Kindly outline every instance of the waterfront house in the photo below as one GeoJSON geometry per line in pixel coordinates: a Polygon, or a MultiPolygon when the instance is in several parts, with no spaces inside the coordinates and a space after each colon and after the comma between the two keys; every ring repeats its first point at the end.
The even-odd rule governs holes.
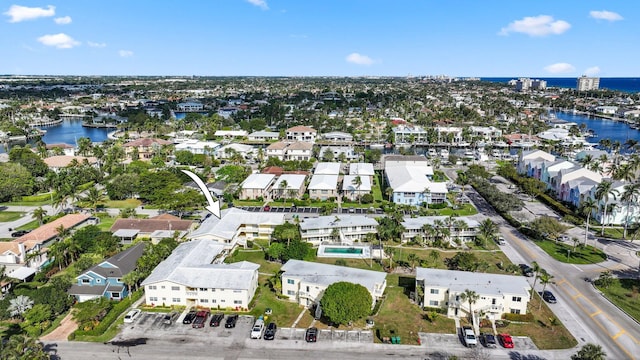
{"type": "Polygon", "coordinates": [[[248,133],[244,130],[217,130],[214,134],[214,136],[218,137],[229,138],[238,138],[247,137],[248,133]]]}
{"type": "Polygon", "coordinates": [[[147,161],[152,159],[155,154],[165,147],[173,146],[172,142],[161,139],[149,138],[141,138],[126,143],[122,145],[125,152],[125,156],[132,161],[139,160],[143,160],[147,161]],[[137,157],[135,156],[137,151],[137,157]]]}
{"type": "Polygon", "coordinates": [[[422,307],[440,309],[446,313],[447,317],[452,318],[463,317],[473,311],[474,323],[477,324],[480,317],[496,320],[500,319],[504,313],[526,314],[528,302],[530,301],[530,286],[525,277],[508,275],[437,269],[416,267],[416,288],[422,288],[423,298],[417,300],[422,307]],[[467,290],[474,291],[480,298],[470,307],[469,302],[461,300],[461,296],[467,290]]]}
{"type": "Polygon", "coordinates": [[[54,156],[48,157],[43,159],[44,163],[53,171],[57,173],[62,169],[70,166],[79,165],[89,165],[97,168],[98,159],[94,157],[75,156],[61,155],[58,156],[54,156]]]}
{"type": "Polygon", "coordinates": [[[189,140],[182,141],[175,144],[175,151],[187,151],[193,154],[204,154],[209,155],[213,154],[216,149],[221,145],[215,142],[209,141],[203,141],[192,139],[187,139],[189,140]]]}
{"type": "Polygon", "coordinates": [[[281,276],[282,282],[282,294],[286,296],[292,301],[304,306],[310,307],[319,302],[323,295],[325,290],[333,283],[344,281],[360,285],[366,288],[372,296],[372,308],[380,297],[382,296],[386,287],[386,273],[377,271],[359,269],[342,266],[332,265],[296,260],[290,260],[281,267],[282,274],[281,276]]]}
{"type": "Polygon", "coordinates": [[[366,240],[367,234],[376,234],[378,224],[375,219],[362,215],[343,214],[339,215],[321,216],[313,218],[304,218],[300,223],[300,231],[302,240],[310,243],[315,246],[325,242],[335,242],[343,244],[352,244],[355,242],[361,242],[366,240]]]}
{"type": "Polygon", "coordinates": [[[247,310],[258,286],[258,264],[245,261],[228,264],[223,263],[220,258],[220,254],[224,251],[224,246],[212,240],[202,239],[181,243],[171,254],[168,258],[161,262],[141,284],[144,288],[145,303],[150,306],[173,306],[194,307],[229,310],[236,311],[247,310]]]}
{"type": "Polygon", "coordinates": [[[332,154],[333,159],[339,159],[343,156],[346,161],[356,160],[360,157],[359,154],[355,153],[353,146],[322,146],[319,151],[319,156],[324,159],[329,153],[332,154]]]}
{"type": "Polygon", "coordinates": [[[222,159],[227,160],[232,159],[234,154],[240,154],[243,159],[252,159],[256,157],[257,151],[253,146],[244,144],[236,143],[232,143],[220,147],[215,150],[214,155],[216,159],[222,159]]]}
{"type": "Polygon", "coordinates": [[[143,254],[146,242],[140,242],[134,245],[110,258],[105,260],[85,271],[76,277],[76,281],[67,292],[71,295],[75,296],[78,302],[82,302],[95,299],[100,297],[104,297],[110,300],[121,300],[128,295],[129,290],[127,286],[123,281],[123,277],[136,269],[137,265],[137,261],[143,254]]]}
{"type": "Polygon", "coordinates": [[[349,170],[348,175],[358,175],[362,177],[365,176],[369,178],[373,185],[373,178],[375,175],[373,164],[369,163],[349,163],[349,170]]]}
{"type": "Polygon", "coordinates": [[[433,168],[429,166],[425,158],[421,156],[392,156],[385,160],[385,168],[384,172],[387,183],[393,190],[392,197],[392,201],[397,204],[404,204],[418,206],[424,204],[441,203],[445,202],[448,191],[445,183],[432,182],[430,179],[433,175],[433,168]]]}
{"type": "Polygon", "coordinates": [[[329,133],[325,133],[321,136],[326,140],[328,141],[341,142],[352,142],[354,137],[350,134],[343,132],[327,132],[329,133]]]}
{"type": "Polygon", "coordinates": [[[186,102],[178,103],[176,107],[179,112],[200,112],[204,110],[204,106],[202,103],[193,101],[188,101],[190,102],[186,102]]]}
{"type": "Polygon", "coordinates": [[[242,200],[254,200],[260,198],[267,198],[276,176],[272,174],[251,174],[241,183],[240,187],[240,191],[239,198],[242,200]]]}

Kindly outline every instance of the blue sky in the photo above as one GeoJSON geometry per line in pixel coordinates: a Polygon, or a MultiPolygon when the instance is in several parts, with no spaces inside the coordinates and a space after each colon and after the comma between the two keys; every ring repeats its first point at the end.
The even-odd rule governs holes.
{"type": "Polygon", "coordinates": [[[586,74],[604,77],[640,77],[640,2],[635,0],[535,0],[527,1],[505,0],[448,0],[444,1],[410,0],[142,0],[55,0],[14,2],[3,0],[0,4],[0,74],[106,75],[301,76],[382,76],[435,75],[495,77],[573,77],[586,74]]]}

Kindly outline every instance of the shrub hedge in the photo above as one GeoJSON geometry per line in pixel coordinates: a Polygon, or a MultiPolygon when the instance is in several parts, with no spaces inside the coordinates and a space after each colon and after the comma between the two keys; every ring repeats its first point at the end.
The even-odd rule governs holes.
{"type": "Polygon", "coordinates": [[[127,297],[116,304],[112,308],[109,312],[100,322],[97,326],[90,330],[84,331],[79,329],[75,331],[69,336],[69,340],[73,340],[77,336],[81,335],[88,336],[98,336],[104,334],[107,329],[116,321],[121,314],[125,311],[136,301],[141,298],[143,293],[140,289],[139,291],[133,292],[131,298],[127,297]]]}

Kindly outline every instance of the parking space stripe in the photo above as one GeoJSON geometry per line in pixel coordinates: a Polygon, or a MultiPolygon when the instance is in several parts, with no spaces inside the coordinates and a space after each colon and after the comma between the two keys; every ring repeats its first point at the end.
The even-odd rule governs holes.
{"type": "Polygon", "coordinates": [[[590,315],[590,317],[593,317],[598,315],[602,313],[602,310],[599,310],[595,312],[590,315]]]}
{"type": "Polygon", "coordinates": [[[620,330],[618,333],[613,336],[612,335],[612,339],[616,339],[622,335],[626,333],[626,331],[624,330],[620,330]]]}

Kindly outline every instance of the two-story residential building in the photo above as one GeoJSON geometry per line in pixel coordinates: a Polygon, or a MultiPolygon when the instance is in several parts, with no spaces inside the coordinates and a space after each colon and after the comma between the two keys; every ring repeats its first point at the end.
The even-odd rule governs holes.
{"type": "Polygon", "coordinates": [[[236,153],[241,155],[243,159],[252,159],[256,157],[258,150],[251,145],[236,143],[231,143],[220,147],[215,150],[214,154],[217,159],[222,159],[227,160],[232,159],[236,153]]]}
{"type": "Polygon", "coordinates": [[[239,198],[242,200],[252,199],[253,200],[260,198],[265,198],[269,196],[270,190],[275,180],[276,176],[272,174],[251,174],[241,183],[240,187],[240,191],[239,198]]]}
{"type": "Polygon", "coordinates": [[[418,303],[427,308],[438,308],[444,310],[449,318],[466,316],[473,312],[474,323],[478,323],[480,313],[491,319],[500,319],[503,313],[526,314],[527,310],[527,305],[530,300],[530,286],[524,276],[518,276],[426,268],[416,267],[416,288],[422,288],[423,299],[418,299],[418,303]],[[461,300],[461,295],[466,290],[474,291],[479,297],[475,304],[470,307],[469,303],[461,300]]]}
{"type": "Polygon", "coordinates": [[[441,203],[445,202],[448,191],[445,182],[433,182],[429,179],[433,176],[433,168],[426,163],[426,158],[419,156],[392,156],[385,160],[385,178],[389,187],[393,189],[392,197],[392,201],[397,204],[404,204],[418,206],[424,204],[441,203]]]}
{"type": "Polygon", "coordinates": [[[217,130],[214,134],[214,136],[219,137],[228,138],[226,139],[235,138],[242,138],[247,137],[248,133],[244,130],[217,130]]]}
{"type": "Polygon", "coordinates": [[[370,177],[366,176],[354,175],[344,175],[343,179],[342,188],[342,195],[351,201],[355,201],[363,195],[371,193],[372,187],[370,177]]]}
{"type": "MultiPolygon", "coordinates": [[[[547,161],[552,162],[556,160],[555,156],[544,151],[540,150],[531,150],[529,151],[524,151],[520,154],[518,163],[517,170],[519,174],[524,174],[528,176],[533,177],[533,170],[532,163],[537,162],[543,161],[547,161]]],[[[537,179],[541,179],[538,175],[537,179]]]]}
{"type": "Polygon", "coordinates": [[[472,137],[479,138],[486,141],[491,141],[498,140],[502,138],[502,130],[492,126],[487,127],[479,126],[469,126],[469,130],[472,137]]]}
{"type": "Polygon", "coordinates": [[[286,139],[290,141],[294,141],[307,142],[312,144],[315,143],[317,136],[317,131],[311,127],[298,125],[300,126],[295,126],[290,128],[286,130],[285,135],[286,135],[286,139]]]}
{"type": "Polygon", "coordinates": [[[338,179],[339,175],[334,175],[314,174],[311,178],[310,182],[307,188],[309,193],[309,199],[316,199],[324,201],[333,198],[337,198],[338,194],[337,189],[338,179]]]}
{"type": "Polygon", "coordinates": [[[370,292],[372,299],[372,307],[383,294],[386,287],[386,273],[377,271],[359,269],[342,266],[332,265],[296,260],[290,260],[281,267],[282,293],[292,301],[296,302],[306,307],[310,307],[319,302],[323,295],[325,290],[333,283],[344,281],[364,286],[370,292]]]}
{"type": "Polygon", "coordinates": [[[375,219],[362,215],[345,215],[322,216],[311,218],[304,218],[300,225],[301,239],[314,245],[318,245],[323,242],[337,242],[347,244],[365,241],[367,234],[376,234],[378,224],[375,219]]]}
{"type": "Polygon", "coordinates": [[[252,133],[247,136],[249,141],[263,142],[270,141],[277,141],[279,138],[279,132],[265,131],[256,131],[252,133]]]}
{"type": "Polygon", "coordinates": [[[177,105],[177,110],[180,112],[199,112],[204,110],[204,106],[202,103],[193,101],[187,101],[189,102],[185,102],[179,103],[177,105]]]}
{"type": "Polygon", "coordinates": [[[150,138],[141,138],[126,143],[122,145],[125,155],[128,159],[133,161],[138,160],[151,160],[155,153],[159,152],[163,147],[173,146],[172,142],[167,140],[150,138]]]}
{"type": "Polygon", "coordinates": [[[334,159],[343,159],[348,161],[357,160],[360,156],[355,150],[353,146],[345,145],[340,146],[334,145],[328,146],[322,146],[319,151],[319,156],[322,158],[327,158],[328,155],[331,154],[330,156],[334,159]]]}
{"type": "Polygon", "coordinates": [[[222,210],[221,217],[211,216],[203,221],[198,229],[189,234],[188,239],[195,240],[203,239],[215,241],[223,245],[225,250],[230,252],[237,246],[246,246],[247,240],[266,239],[270,239],[273,232],[276,226],[281,225],[285,222],[283,213],[259,212],[251,212],[240,209],[234,207],[222,210]]]}
{"type": "MultiPolygon", "coordinates": [[[[194,221],[190,220],[183,220],[178,217],[168,214],[162,214],[148,219],[128,218],[122,218],[116,219],[110,230],[114,236],[120,239],[121,244],[131,244],[137,237],[152,237],[159,231],[166,231],[168,236],[173,237],[176,233],[180,239],[190,231],[195,225],[194,221]]],[[[159,240],[153,242],[156,243],[160,240],[156,237],[159,240]]]]}
{"type": "Polygon", "coordinates": [[[327,132],[329,133],[325,133],[321,136],[326,140],[328,141],[341,142],[351,142],[353,141],[353,137],[351,134],[343,132],[327,132]]]}
{"type": "Polygon", "coordinates": [[[455,246],[455,239],[462,242],[473,241],[478,233],[478,229],[480,225],[478,221],[468,217],[427,216],[420,216],[418,217],[405,217],[402,223],[404,230],[402,237],[402,242],[410,241],[419,236],[426,241],[433,240],[433,233],[429,231],[432,229],[436,230],[439,228],[447,229],[449,232],[448,240],[455,246]]]}
{"type": "Polygon", "coordinates": [[[188,139],[183,141],[176,143],[175,146],[175,151],[187,151],[193,154],[204,154],[209,155],[213,154],[216,149],[220,147],[220,144],[212,141],[203,141],[192,139],[188,139]]]}
{"type": "Polygon", "coordinates": [[[298,141],[294,142],[279,141],[269,145],[266,149],[266,157],[275,157],[283,161],[294,160],[311,160],[313,153],[313,144],[311,143],[298,141]]]}
{"type": "Polygon", "coordinates": [[[369,163],[349,163],[349,169],[348,174],[351,175],[367,176],[373,185],[373,179],[375,175],[373,164],[369,163]]]}
{"type": "Polygon", "coordinates": [[[181,243],[166,260],[162,261],[142,283],[145,291],[145,303],[149,305],[201,307],[239,311],[248,309],[250,303],[258,286],[258,264],[244,261],[230,264],[226,264],[217,260],[225,246],[212,240],[202,239],[181,243]]]}
{"type": "Polygon", "coordinates": [[[272,187],[271,193],[273,199],[290,198],[288,199],[301,198],[305,191],[305,184],[306,176],[299,174],[281,174],[277,179],[275,183],[272,187]]]}
{"type": "Polygon", "coordinates": [[[57,156],[51,156],[43,159],[44,163],[53,171],[57,173],[60,169],[68,167],[73,164],[82,165],[89,165],[97,168],[98,159],[94,157],[73,156],[63,155],[59,155],[57,156]]]}
{"type": "Polygon", "coordinates": [[[127,296],[129,292],[127,285],[122,280],[123,277],[133,271],[137,268],[137,261],[143,254],[146,242],[140,242],[134,245],[110,258],[107,259],[85,271],[76,278],[76,282],[68,291],[69,294],[75,296],[78,302],[82,302],[102,297],[112,300],[120,300],[127,296]]]}

